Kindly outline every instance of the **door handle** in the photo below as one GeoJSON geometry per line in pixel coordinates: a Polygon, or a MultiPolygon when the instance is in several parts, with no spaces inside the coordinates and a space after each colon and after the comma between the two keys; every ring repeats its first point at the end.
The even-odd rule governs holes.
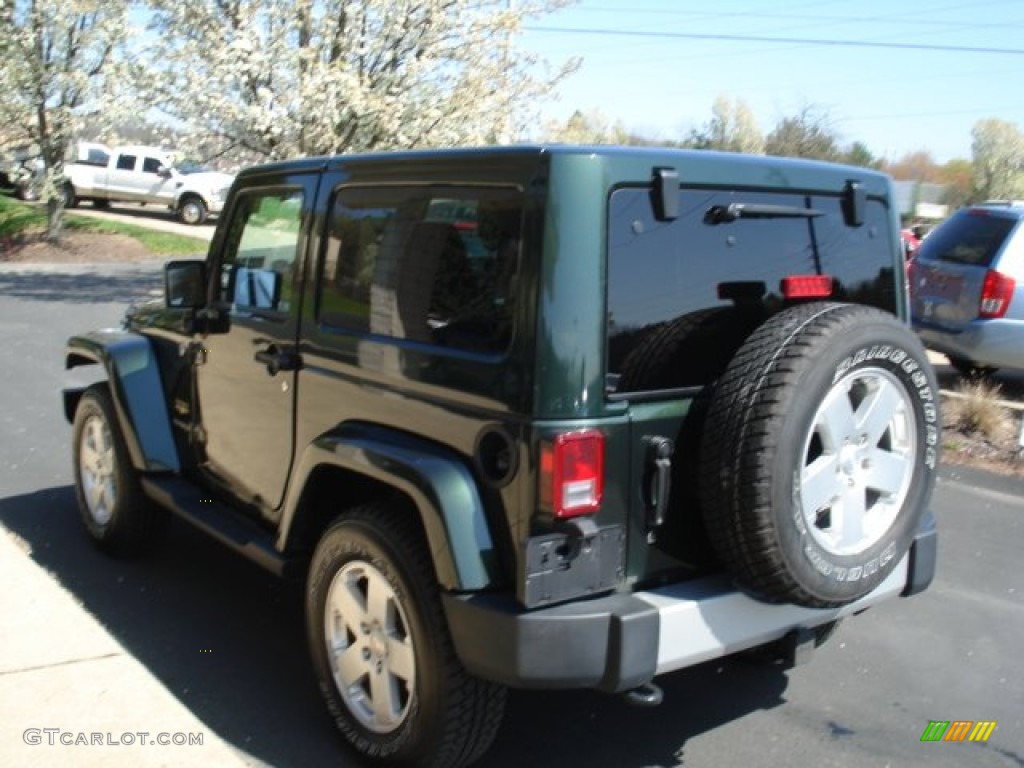
{"type": "Polygon", "coordinates": [[[670,490],[672,465],[670,460],[675,446],[670,438],[659,436],[646,436],[642,439],[646,446],[645,466],[642,483],[642,491],[646,515],[646,525],[649,536],[653,536],[654,530],[663,524],[668,505],[670,490]]]}
{"type": "Polygon", "coordinates": [[[272,344],[265,349],[255,352],[254,357],[255,361],[265,366],[269,375],[273,376],[282,371],[291,371],[300,370],[302,363],[301,356],[292,349],[272,344]]]}

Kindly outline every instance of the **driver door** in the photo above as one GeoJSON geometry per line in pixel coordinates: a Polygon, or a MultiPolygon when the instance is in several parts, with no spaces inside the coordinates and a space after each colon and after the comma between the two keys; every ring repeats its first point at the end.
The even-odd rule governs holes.
{"type": "Polygon", "coordinates": [[[283,174],[262,179],[260,186],[240,190],[234,199],[223,229],[218,233],[219,255],[211,270],[211,307],[217,318],[200,340],[202,347],[195,369],[199,427],[200,465],[217,484],[266,513],[281,505],[293,455],[293,405],[301,362],[297,342],[304,259],[317,186],[318,174],[283,174]]]}

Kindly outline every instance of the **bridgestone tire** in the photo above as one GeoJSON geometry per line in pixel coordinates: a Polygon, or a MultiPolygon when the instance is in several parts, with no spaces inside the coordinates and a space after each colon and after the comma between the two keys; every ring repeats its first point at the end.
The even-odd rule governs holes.
{"type": "Polygon", "coordinates": [[[148,499],[141,489],[137,472],[132,465],[110,396],[106,385],[100,384],[89,388],[81,397],[75,413],[73,432],[73,462],[76,496],[81,516],[89,535],[97,547],[109,554],[125,557],[141,555],[153,549],[162,537],[167,524],[167,513],[148,499]]]}
{"type": "Polygon", "coordinates": [[[719,554],[740,586],[759,599],[821,608],[842,606],[871,592],[891,573],[908,549],[931,494],[938,461],[939,423],[936,382],[924,350],[915,336],[893,316],[859,305],[807,304],[779,313],[754,332],[736,354],[715,389],[707,419],[716,428],[705,431],[702,448],[701,496],[706,528],[719,554]]]}
{"type": "Polygon", "coordinates": [[[307,628],[313,663],[322,694],[339,730],[357,753],[380,764],[438,768],[466,766],[485,752],[495,737],[503,715],[506,693],[504,687],[469,676],[456,657],[446,623],[426,542],[409,510],[398,502],[372,504],[346,513],[325,532],[313,556],[307,587],[307,628]]]}

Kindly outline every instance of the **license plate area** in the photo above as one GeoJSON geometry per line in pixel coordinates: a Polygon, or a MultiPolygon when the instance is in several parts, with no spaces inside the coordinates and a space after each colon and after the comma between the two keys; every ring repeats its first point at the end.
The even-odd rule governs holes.
{"type": "Polygon", "coordinates": [[[614,525],[595,529],[590,535],[579,532],[549,534],[530,538],[525,542],[523,556],[520,561],[523,569],[519,579],[519,600],[528,609],[608,591],[614,588],[624,576],[625,533],[622,526],[614,525]]]}

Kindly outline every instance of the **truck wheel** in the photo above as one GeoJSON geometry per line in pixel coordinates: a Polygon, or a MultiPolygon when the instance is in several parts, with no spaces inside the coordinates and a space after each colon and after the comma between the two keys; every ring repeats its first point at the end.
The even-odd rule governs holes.
{"type": "Polygon", "coordinates": [[[101,210],[110,210],[110,201],[103,199],[94,199],[91,201],[94,209],[101,210]]]}
{"type": "Polygon", "coordinates": [[[68,209],[75,208],[78,204],[78,198],[75,192],[74,187],[70,184],[65,184],[62,190],[64,198],[64,207],[68,209]]]}
{"type": "Polygon", "coordinates": [[[76,497],[82,518],[93,541],[101,549],[113,555],[130,556],[146,552],[156,544],[165,528],[166,514],[143,495],[136,472],[131,464],[128,453],[106,385],[96,385],[88,389],[81,397],[75,415],[73,433],[73,454],[76,497]]]}
{"type": "Polygon", "coordinates": [[[33,202],[39,199],[39,194],[36,186],[29,182],[20,183],[15,186],[15,196],[22,201],[33,202]]]}
{"type": "Polygon", "coordinates": [[[917,339],[897,318],[870,307],[838,304],[807,304],[779,313],[754,332],[735,355],[714,391],[707,419],[716,429],[705,431],[702,446],[701,497],[707,530],[721,559],[731,568],[740,587],[768,602],[792,602],[811,607],[836,607],[858,599],[877,587],[905,555],[930,497],[938,462],[939,425],[935,376],[917,339]]]}
{"type": "Polygon", "coordinates": [[[182,222],[189,225],[199,225],[205,222],[208,214],[206,206],[200,198],[194,196],[190,196],[181,201],[178,211],[179,217],[182,222]]]}
{"type": "Polygon", "coordinates": [[[326,531],[314,552],[307,589],[307,627],[313,663],[326,704],[340,731],[357,753],[384,763],[420,766],[464,766],[480,756],[494,740],[504,710],[505,688],[468,675],[456,656],[447,629],[427,546],[411,515],[394,504],[381,503],[358,508],[344,515],[326,531]]]}

